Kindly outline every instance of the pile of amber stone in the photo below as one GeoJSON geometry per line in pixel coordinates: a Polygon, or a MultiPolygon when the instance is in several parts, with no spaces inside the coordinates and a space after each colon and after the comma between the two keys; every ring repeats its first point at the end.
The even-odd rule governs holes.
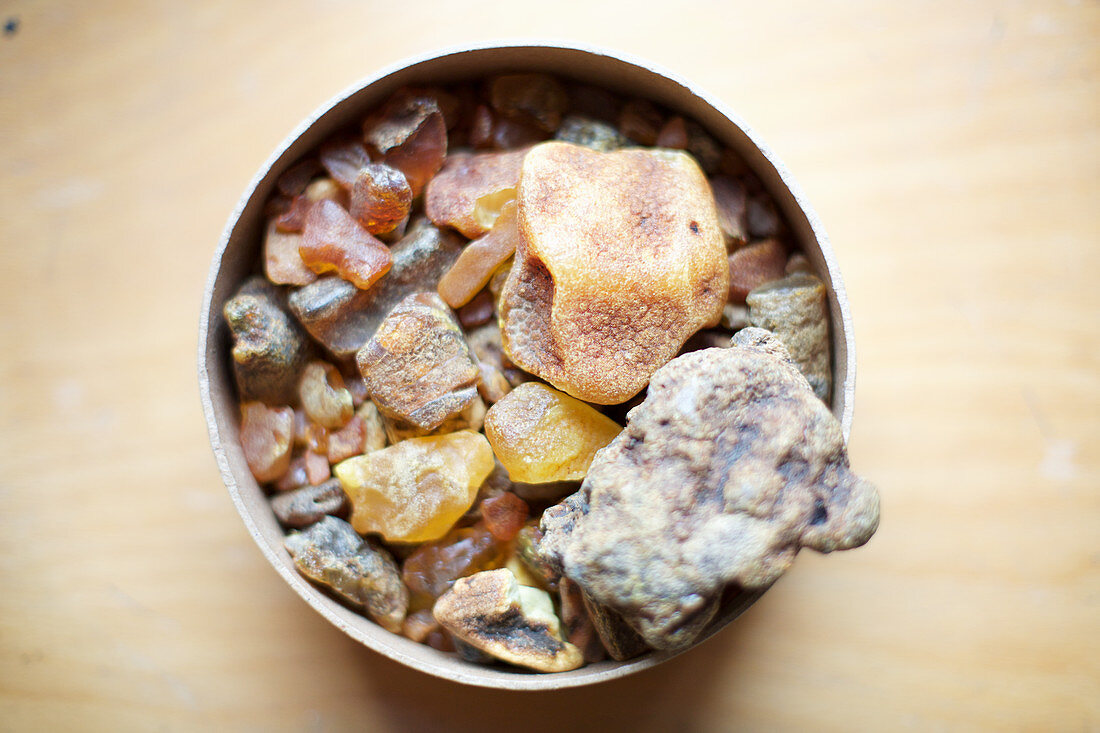
{"type": "Polygon", "coordinates": [[[750,324],[767,327],[787,345],[784,353],[825,401],[830,397],[828,317],[824,286],[793,245],[776,205],[738,158],[694,123],[651,103],[537,74],[507,74],[460,87],[400,89],[369,113],[358,128],[343,131],[282,173],[268,202],[260,268],[224,306],[241,406],[240,440],[250,470],[270,494],[272,510],[288,531],[286,547],[302,573],[388,630],[472,661],[504,662],[542,671],[565,671],[604,658],[627,659],[654,645],[539,555],[543,511],[578,491],[594,460],[622,431],[628,410],[640,404],[653,373],[682,353],[729,345],[734,333],[750,324]]]}

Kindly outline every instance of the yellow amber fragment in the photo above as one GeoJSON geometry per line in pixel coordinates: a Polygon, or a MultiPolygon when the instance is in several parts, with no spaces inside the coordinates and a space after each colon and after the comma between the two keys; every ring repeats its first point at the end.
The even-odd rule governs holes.
{"type": "Polygon", "coordinates": [[[621,430],[619,425],[587,404],[540,383],[528,382],[518,386],[490,408],[485,419],[485,432],[496,456],[506,468],[511,480],[526,483],[542,483],[583,479],[596,452],[607,445],[621,430]]]}
{"type": "Polygon", "coordinates": [[[334,472],[354,507],[351,522],[359,534],[379,533],[389,542],[423,542],[441,538],[473,504],[480,486],[494,468],[493,451],[484,436],[468,430],[443,435],[408,439],[387,448],[347,459],[335,466],[334,472]]]}

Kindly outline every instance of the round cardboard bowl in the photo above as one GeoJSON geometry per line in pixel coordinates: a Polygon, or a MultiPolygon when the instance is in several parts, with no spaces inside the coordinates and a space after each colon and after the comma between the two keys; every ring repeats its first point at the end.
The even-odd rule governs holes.
{"type": "MultiPolygon", "coordinates": [[[[225,484],[252,537],[276,571],[315,610],[355,640],[396,661],[435,676],[470,685],[513,690],[549,690],[579,686],[621,677],[658,664],[674,655],[655,652],[624,662],[605,661],[565,673],[541,674],[506,668],[474,665],[387,631],[338,603],[300,576],[283,546],[283,533],[245,462],[238,441],[239,411],[231,370],[230,343],[221,308],[259,259],[264,207],[279,174],[332,133],[357,121],[399,87],[412,84],[444,84],[512,71],[541,71],[656,102],[702,124],[719,142],[737,151],[777,201],[800,247],[828,286],[834,361],[833,410],[847,439],[851,423],[855,368],[852,327],[845,291],[827,236],[796,183],[768,147],[738,117],[685,80],[638,59],[589,47],[518,43],[442,51],[400,62],[340,93],[307,118],[281,144],[250,183],[225,228],[209,271],[200,323],[198,366],[201,396],[212,446],[225,484]]],[[[737,617],[763,593],[731,597],[698,643],[737,617]]]]}

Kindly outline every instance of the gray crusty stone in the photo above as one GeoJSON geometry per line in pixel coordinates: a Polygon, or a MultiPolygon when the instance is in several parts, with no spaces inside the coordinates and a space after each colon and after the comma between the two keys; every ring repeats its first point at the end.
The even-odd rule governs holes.
{"type": "Polygon", "coordinates": [[[756,288],[747,295],[749,325],[767,329],[778,336],[819,398],[828,403],[831,395],[831,365],[828,310],[825,284],[813,274],[799,272],[756,288]]]}
{"type": "Polygon", "coordinates": [[[297,397],[297,379],[310,354],[309,346],[297,325],[283,309],[281,293],[261,276],[255,276],[245,281],[236,294],[223,305],[223,314],[233,339],[232,358],[235,377],[241,402],[259,400],[271,405],[293,404],[297,397]]]}
{"type": "Polygon", "coordinates": [[[348,498],[337,479],[333,478],[316,485],[306,485],[294,490],[276,495],[271,500],[272,511],[284,526],[294,528],[302,528],[318,522],[327,515],[346,515],[349,508],[348,498]]]}
{"type": "Polygon", "coordinates": [[[402,581],[400,573],[391,555],[373,541],[363,540],[347,521],[326,515],[322,520],[303,531],[291,533],[283,541],[301,573],[312,580],[328,587],[357,608],[364,608],[372,619],[389,631],[400,633],[408,606],[408,591],[402,581]]]}
{"type": "Polygon", "coordinates": [[[544,513],[538,555],[577,584],[595,601],[620,614],[652,648],[677,649],[691,644],[716,613],[724,587],[734,583],[746,590],[766,588],[788,568],[801,546],[826,552],[865,544],[878,525],[879,503],[874,486],[850,472],[839,423],[789,360],[778,340],[755,329],[740,333],[731,348],[705,350],[681,356],[655,372],[644,402],[630,412],[626,429],[596,456],[580,491],[544,513]]]}

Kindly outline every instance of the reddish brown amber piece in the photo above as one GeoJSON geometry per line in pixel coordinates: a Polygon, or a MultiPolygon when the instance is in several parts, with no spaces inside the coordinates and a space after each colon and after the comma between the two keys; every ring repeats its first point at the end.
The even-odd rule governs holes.
{"type": "Polygon", "coordinates": [[[335,271],[340,277],[350,282],[358,288],[365,290],[390,269],[392,261],[389,249],[365,230],[338,204],[328,199],[315,204],[308,215],[300,252],[304,263],[316,273],[335,271]]]}
{"type": "Polygon", "coordinates": [[[481,505],[481,514],[486,527],[493,536],[502,541],[509,541],[515,538],[529,516],[530,509],[526,502],[511,492],[505,492],[497,496],[486,498],[481,505]]]}
{"type": "Polygon", "coordinates": [[[483,526],[476,526],[452,530],[440,540],[423,544],[406,559],[403,566],[402,577],[409,590],[414,605],[428,604],[448,590],[455,580],[499,565],[502,553],[493,535],[483,526]]]}
{"type": "Polygon", "coordinates": [[[656,144],[658,135],[663,125],[663,118],[661,114],[650,102],[643,100],[631,100],[624,105],[619,117],[619,129],[622,134],[641,145],[650,146],[656,144]]]}
{"type": "Polygon", "coordinates": [[[528,73],[503,75],[493,79],[490,84],[490,102],[494,110],[504,117],[536,127],[547,133],[553,133],[561,123],[562,117],[569,103],[566,91],[558,81],[549,75],[528,73]]]}
{"type": "Polygon", "coordinates": [[[290,233],[300,233],[303,229],[306,217],[314,204],[303,194],[294,197],[286,211],[276,217],[275,224],[279,231],[290,233]]]}
{"type": "Polygon", "coordinates": [[[685,122],[682,117],[676,116],[671,119],[661,128],[656,141],[656,146],[659,147],[677,149],[683,149],[687,148],[689,140],[685,122]]]}
{"type": "Polygon", "coordinates": [[[733,249],[748,241],[747,203],[747,192],[743,184],[736,179],[722,174],[711,179],[711,185],[714,195],[719,225],[723,233],[728,248],[733,249]]]}
{"type": "Polygon", "coordinates": [[[440,627],[439,623],[433,617],[430,609],[423,609],[408,615],[403,623],[401,633],[408,638],[419,643],[425,643],[430,633],[437,631],[440,627]]]}
{"type": "Polygon", "coordinates": [[[260,402],[247,402],[242,405],[242,421],[240,431],[240,440],[245,459],[252,473],[259,482],[274,481],[284,474],[289,467],[294,418],[293,411],[290,407],[270,408],[260,402]]]}
{"type": "Polygon", "coordinates": [[[486,324],[492,320],[494,313],[494,305],[491,293],[487,290],[483,290],[465,305],[456,311],[460,323],[464,329],[471,329],[486,324]]]}
{"type": "Polygon", "coordinates": [[[438,291],[443,300],[453,308],[462,307],[486,286],[497,269],[515,253],[518,238],[516,204],[513,199],[502,205],[500,213],[489,233],[470,243],[463,251],[457,260],[439,282],[438,291]]]}
{"type": "Polygon", "coordinates": [[[478,105],[473,114],[469,135],[469,142],[476,148],[487,148],[492,144],[493,118],[492,113],[486,105],[478,105]]]}
{"type": "Polygon", "coordinates": [[[778,239],[768,239],[742,248],[729,255],[730,282],[729,291],[729,298],[732,303],[745,304],[748,293],[766,283],[784,278],[787,259],[786,247],[778,239]]]}
{"type": "Polygon", "coordinates": [[[321,165],[317,159],[311,157],[296,163],[279,176],[276,186],[282,194],[288,197],[295,197],[303,193],[310,182],[321,170],[321,165]]]}
{"type": "Polygon", "coordinates": [[[303,487],[309,484],[305,466],[305,459],[304,455],[300,455],[291,459],[288,470],[275,482],[274,487],[276,490],[282,492],[289,491],[303,487]]]}
{"type": "Polygon", "coordinates": [[[362,168],[351,190],[349,213],[371,234],[385,234],[394,230],[409,214],[413,196],[412,191],[404,174],[395,168],[382,163],[372,163],[362,168]]]}
{"type": "Polygon", "coordinates": [[[415,197],[441,167],[447,151],[446,123],[438,103],[430,97],[406,90],[391,97],[379,114],[367,120],[364,126],[364,138],[381,155],[382,161],[404,173],[415,197]]]}
{"type": "Polygon", "coordinates": [[[328,173],[343,187],[350,190],[358,179],[360,170],[370,163],[370,158],[365,147],[361,141],[347,137],[341,137],[327,142],[321,146],[320,155],[320,162],[328,173]]]}
{"type": "Polygon", "coordinates": [[[343,428],[329,435],[327,450],[329,463],[334,464],[351,457],[363,453],[366,436],[366,426],[361,416],[355,415],[343,428]]]}
{"type": "Polygon", "coordinates": [[[514,198],[522,164],[527,149],[497,153],[457,154],[450,157],[444,167],[428,186],[425,204],[426,213],[435,225],[453,227],[470,239],[482,236],[491,229],[504,203],[514,198]]]}

